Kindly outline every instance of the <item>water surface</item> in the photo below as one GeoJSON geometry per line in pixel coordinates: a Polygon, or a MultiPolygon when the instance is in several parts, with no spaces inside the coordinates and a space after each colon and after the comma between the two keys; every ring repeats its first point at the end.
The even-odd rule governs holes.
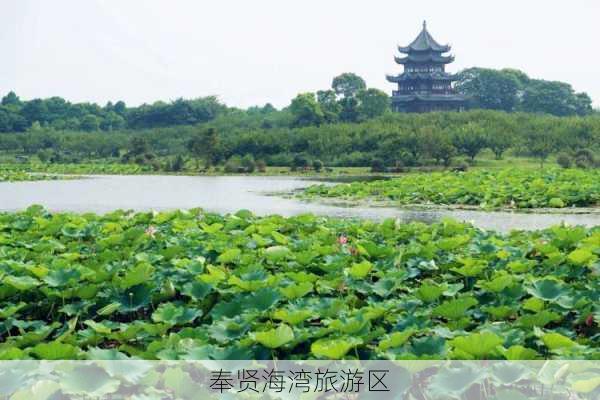
{"type": "Polygon", "coordinates": [[[600,225],[600,214],[529,214],[506,212],[491,212],[460,210],[405,210],[398,208],[347,207],[304,202],[299,200],[265,195],[274,192],[291,191],[316,183],[312,181],[293,177],[225,176],[95,176],[89,179],[75,180],[0,183],[0,211],[15,211],[24,209],[33,204],[40,204],[52,211],[97,212],[108,212],[116,209],[153,210],[185,209],[199,207],[211,212],[228,213],[243,209],[248,209],[259,215],[276,214],[287,216],[305,213],[343,217],[355,217],[377,219],[392,217],[407,221],[434,222],[446,216],[471,222],[480,228],[507,231],[514,229],[539,229],[563,222],[591,226],[600,225]]]}

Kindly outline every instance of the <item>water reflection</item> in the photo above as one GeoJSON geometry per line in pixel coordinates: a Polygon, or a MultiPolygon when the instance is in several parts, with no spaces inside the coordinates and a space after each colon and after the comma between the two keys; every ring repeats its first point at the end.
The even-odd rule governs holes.
{"type": "Polygon", "coordinates": [[[40,204],[53,211],[106,212],[117,209],[160,210],[201,207],[209,211],[223,213],[234,212],[240,209],[248,209],[260,215],[272,214],[289,215],[312,213],[323,215],[377,219],[398,218],[403,221],[419,221],[430,223],[446,217],[469,221],[482,228],[506,231],[513,229],[539,229],[563,222],[591,226],[600,225],[600,214],[548,214],[544,215],[503,212],[489,212],[458,210],[406,210],[395,208],[346,207],[303,202],[299,200],[265,195],[269,192],[291,191],[315,183],[314,181],[288,177],[227,176],[222,177],[154,176],[98,176],[91,179],[78,180],[0,183],[0,210],[9,211],[21,210],[33,204],[40,204]]]}

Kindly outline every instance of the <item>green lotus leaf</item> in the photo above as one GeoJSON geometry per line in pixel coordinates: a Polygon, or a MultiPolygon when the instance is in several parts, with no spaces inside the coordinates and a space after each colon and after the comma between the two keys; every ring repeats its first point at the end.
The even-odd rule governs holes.
{"type": "Polygon", "coordinates": [[[440,298],[441,296],[447,288],[447,286],[442,284],[443,285],[438,285],[434,283],[423,283],[416,292],[416,296],[420,299],[425,302],[433,302],[440,298]]]}
{"type": "Polygon", "coordinates": [[[361,262],[353,264],[351,268],[348,271],[349,275],[356,279],[362,279],[366,277],[369,273],[372,270],[373,266],[369,261],[365,260],[361,262]]]}
{"type": "Polygon", "coordinates": [[[280,320],[290,325],[297,325],[303,322],[308,319],[314,315],[314,311],[307,309],[300,309],[293,308],[289,309],[278,309],[273,312],[273,319],[280,320]]]}
{"type": "Polygon", "coordinates": [[[571,378],[571,387],[575,392],[582,393],[590,393],[596,390],[600,385],[600,377],[597,373],[589,372],[585,373],[576,375],[571,378]]]}
{"type": "Polygon", "coordinates": [[[40,285],[40,281],[32,277],[28,276],[14,276],[10,275],[3,278],[3,283],[11,286],[20,291],[26,291],[40,285]]]}
{"type": "Polygon", "coordinates": [[[247,333],[250,327],[246,320],[239,316],[232,318],[222,318],[209,327],[209,336],[220,343],[227,343],[231,341],[239,339],[247,333]]]}
{"type": "Polygon", "coordinates": [[[455,235],[457,236],[446,238],[440,240],[436,243],[437,247],[443,250],[448,251],[454,250],[460,247],[465,245],[470,242],[471,238],[469,235],[455,235]]]}
{"type": "Polygon", "coordinates": [[[534,296],[543,300],[552,301],[567,293],[564,287],[558,280],[552,279],[540,279],[533,283],[532,287],[527,288],[527,292],[534,296]]]}
{"type": "Polygon", "coordinates": [[[512,286],[514,282],[514,277],[506,273],[500,273],[496,277],[489,281],[479,281],[478,283],[480,287],[487,290],[492,292],[497,293],[501,292],[508,287],[512,286]]]}
{"type": "Polygon", "coordinates": [[[473,387],[473,385],[478,384],[484,375],[482,371],[478,369],[476,365],[463,363],[456,366],[446,366],[439,371],[432,377],[430,385],[428,387],[428,393],[431,398],[460,398],[473,387]]]}
{"type": "Polygon", "coordinates": [[[123,353],[115,349],[103,349],[96,347],[94,347],[89,349],[86,353],[86,358],[90,360],[127,360],[131,358],[123,353]]]}
{"type": "Polygon", "coordinates": [[[283,288],[280,288],[280,292],[289,300],[292,300],[300,298],[308,294],[313,291],[313,284],[309,282],[301,282],[303,283],[289,285],[283,288]]]}
{"type": "Polygon", "coordinates": [[[224,264],[233,263],[238,260],[241,255],[241,250],[237,248],[232,248],[227,250],[218,256],[217,261],[224,264]]]}
{"type": "Polygon", "coordinates": [[[277,291],[273,289],[266,288],[258,290],[254,293],[246,298],[244,302],[246,306],[250,308],[254,308],[260,311],[265,311],[271,308],[278,302],[281,297],[277,291]]]}
{"type": "Polygon", "coordinates": [[[103,307],[97,311],[97,315],[104,316],[109,315],[117,311],[121,306],[121,304],[117,302],[113,302],[103,307]]]}
{"type": "Polygon", "coordinates": [[[538,312],[543,310],[545,306],[545,302],[541,299],[536,297],[531,297],[523,302],[521,307],[525,310],[533,311],[534,312],[538,312]]]}
{"type": "Polygon", "coordinates": [[[443,357],[446,352],[446,341],[443,337],[435,336],[420,337],[422,338],[413,339],[411,347],[414,354],[419,357],[428,356],[432,356],[443,357]]]}
{"type": "Polygon", "coordinates": [[[273,349],[278,348],[294,340],[294,333],[291,327],[285,324],[280,324],[277,328],[266,331],[256,332],[252,333],[253,339],[261,344],[266,347],[273,349]]]}
{"type": "Polygon", "coordinates": [[[118,299],[119,307],[119,311],[124,312],[128,312],[135,311],[149,304],[151,299],[150,295],[151,291],[149,287],[145,285],[137,285],[127,289],[120,295],[118,299]]]}
{"type": "Polygon", "coordinates": [[[60,386],[62,391],[67,394],[74,395],[83,395],[95,397],[103,397],[115,392],[119,386],[119,381],[111,377],[102,367],[95,365],[81,365],[66,374],[60,380],[60,386]]]}
{"type": "Polygon", "coordinates": [[[462,354],[467,354],[475,359],[484,359],[493,357],[497,352],[497,348],[503,343],[503,339],[491,332],[484,332],[480,333],[475,333],[465,336],[458,337],[450,341],[449,343],[456,351],[458,350],[462,354]]]}
{"type": "Polygon", "coordinates": [[[456,320],[464,317],[467,311],[474,306],[478,304],[478,302],[475,298],[471,297],[464,297],[459,299],[451,300],[447,301],[434,308],[432,311],[432,315],[447,318],[445,319],[456,320]]]}
{"type": "Polygon", "coordinates": [[[5,306],[7,307],[0,308],[0,318],[5,319],[13,316],[27,305],[25,302],[18,302],[20,303],[9,305],[5,306]]]}
{"type": "Polygon", "coordinates": [[[547,333],[541,336],[541,339],[545,346],[552,350],[563,349],[572,347],[577,346],[577,343],[573,341],[567,337],[562,335],[558,333],[547,333]]]}
{"type": "Polygon", "coordinates": [[[588,249],[578,249],[571,252],[567,257],[570,262],[576,265],[582,266],[587,265],[596,260],[597,257],[588,249]]]}
{"type": "Polygon", "coordinates": [[[40,359],[45,360],[62,360],[77,359],[80,352],[78,348],[72,345],[55,341],[54,342],[42,343],[38,344],[32,348],[31,352],[40,359]]]}
{"type": "Polygon", "coordinates": [[[482,274],[482,272],[487,268],[487,264],[485,261],[469,258],[459,260],[463,263],[462,267],[451,268],[451,271],[455,272],[463,276],[468,277],[476,277],[482,274]]]}
{"type": "Polygon", "coordinates": [[[321,358],[332,360],[342,359],[350,350],[364,343],[362,339],[354,337],[341,337],[343,338],[331,339],[319,339],[311,344],[311,351],[314,356],[321,358]]]}
{"type": "Polygon", "coordinates": [[[214,234],[220,231],[224,226],[223,224],[219,223],[215,223],[210,225],[202,224],[201,225],[201,226],[204,232],[211,234],[214,234]]]}
{"type": "Polygon", "coordinates": [[[70,281],[76,281],[80,276],[80,272],[75,269],[56,269],[51,271],[45,276],[41,279],[51,287],[58,287],[67,285],[70,281]]]}
{"type": "Polygon", "coordinates": [[[518,324],[528,328],[531,328],[535,326],[539,327],[543,327],[551,322],[555,322],[561,320],[562,318],[560,314],[548,310],[544,310],[534,314],[524,315],[517,320],[518,324]]]}
{"type": "Polygon", "coordinates": [[[328,328],[335,331],[340,333],[351,334],[355,334],[357,335],[368,327],[369,320],[365,318],[361,313],[357,316],[352,318],[341,317],[343,318],[331,320],[328,324],[328,328]]]}
{"type": "Polygon", "coordinates": [[[92,320],[88,320],[84,321],[84,324],[88,326],[97,333],[105,335],[109,335],[112,331],[111,328],[101,323],[96,322],[92,320]]]}
{"type": "Polygon", "coordinates": [[[291,255],[291,251],[288,247],[284,246],[273,246],[266,249],[264,254],[267,260],[274,263],[281,261],[287,258],[291,255]]]}
{"type": "Polygon", "coordinates": [[[531,370],[525,365],[521,363],[515,363],[499,362],[492,365],[491,370],[494,379],[499,382],[503,385],[509,385],[514,384],[525,379],[531,379],[533,374],[531,370]]]}
{"type": "Polygon", "coordinates": [[[520,345],[514,345],[503,351],[504,357],[508,360],[533,360],[538,359],[539,355],[535,350],[524,347],[520,345]]]}
{"type": "Polygon", "coordinates": [[[212,286],[202,282],[198,281],[194,282],[189,282],[183,285],[182,294],[186,295],[197,301],[204,299],[212,290],[212,286]]]}
{"type": "Polygon", "coordinates": [[[379,342],[378,347],[379,351],[386,351],[391,348],[395,348],[401,346],[408,341],[408,339],[416,332],[410,329],[405,331],[399,332],[394,332],[390,334],[379,342]]]}
{"type": "Polygon", "coordinates": [[[284,245],[288,243],[288,238],[284,235],[276,231],[272,231],[271,234],[271,235],[276,242],[282,245],[284,245]]]}
{"type": "Polygon", "coordinates": [[[190,323],[203,314],[201,310],[174,304],[175,303],[162,303],[152,315],[152,321],[159,323],[165,323],[171,325],[184,325],[190,323]]]}
{"type": "MultiPolygon", "coordinates": [[[[22,350],[16,347],[10,347],[6,348],[0,348],[0,361],[7,360],[15,360],[26,359],[27,357],[26,353],[22,350]]],[[[2,390],[6,386],[2,384],[2,378],[0,378],[0,394],[2,390]]]]}
{"type": "Polygon", "coordinates": [[[505,319],[517,313],[517,309],[515,307],[507,306],[490,306],[486,307],[483,307],[482,310],[490,314],[496,319],[505,319]]]}

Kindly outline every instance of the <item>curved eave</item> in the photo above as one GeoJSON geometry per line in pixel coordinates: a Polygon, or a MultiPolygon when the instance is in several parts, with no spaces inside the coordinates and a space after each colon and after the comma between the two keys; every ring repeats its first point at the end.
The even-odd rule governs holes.
{"type": "Polygon", "coordinates": [[[414,63],[431,62],[447,64],[452,63],[455,59],[454,55],[446,56],[435,56],[435,55],[422,58],[418,58],[410,55],[406,57],[394,57],[396,63],[402,65],[410,62],[414,63]]]}
{"type": "Polygon", "coordinates": [[[444,95],[426,95],[414,94],[412,95],[401,95],[393,96],[392,99],[395,102],[401,102],[424,101],[431,102],[429,101],[444,102],[463,102],[467,99],[462,95],[458,94],[444,95]]]}
{"type": "Polygon", "coordinates": [[[452,81],[457,80],[457,74],[439,73],[410,73],[406,72],[396,76],[390,75],[386,75],[386,78],[388,81],[398,83],[398,82],[416,80],[431,80],[452,81]]]}
{"type": "Polygon", "coordinates": [[[426,48],[415,48],[412,44],[408,46],[397,46],[398,51],[401,53],[406,54],[430,51],[435,51],[443,53],[448,52],[452,49],[452,45],[438,45],[430,46],[426,48]]]}

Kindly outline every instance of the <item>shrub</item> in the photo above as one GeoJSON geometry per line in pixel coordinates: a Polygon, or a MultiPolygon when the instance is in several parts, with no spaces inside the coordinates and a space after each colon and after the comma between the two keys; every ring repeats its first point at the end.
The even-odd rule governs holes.
{"type": "Polygon", "coordinates": [[[300,168],[305,168],[307,167],[309,163],[307,158],[303,155],[297,154],[294,158],[292,167],[296,168],[293,170],[300,168]]]}
{"type": "Polygon", "coordinates": [[[320,160],[314,160],[312,164],[313,168],[316,172],[320,172],[322,170],[323,166],[323,162],[320,160]]]}
{"type": "Polygon", "coordinates": [[[261,159],[256,161],[256,169],[259,170],[257,171],[262,173],[266,172],[266,168],[267,166],[265,161],[261,159]]]}
{"type": "Polygon", "coordinates": [[[468,170],[469,169],[469,165],[468,163],[464,161],[461,161],[457,163],[453,169],[453,171],[459,171],[464,172],[468,170]]]}
{"type": "Polygon", "coordinates": [[[376,158],[372,160],[371,165],[371,172],[375,172],[377,173],[384,172],[385,170],[385,166],[383,160],[379,159],[380,158],[376,158]]]}
{"type": "Polygon", "coordinates": [[[394,167],[391,168],[390,171],[396,173],[401,173],[406,171],[405,164],[402,160],[396,160],[394,164],[394,167]]]}
{"type": "Polygon", "coordinates": [[[52,154],[50,150],[46,149],[45,149],[37,152],[37,156],[39,160],[43,163],[46,163],[50,158],[52,154]]]}
{"type": "Polygon", "coordinates": [[[591,150],[587,149],[581,149],[576,152],[575,157],[575,165],[579,168],[589,168],[594,167],[596,163],[594,154],[591,150]]]}
{"type": "Polygon", "coordinates": [[[242,168],[243,167],[244,171],[241,172],[244,172],[251,173],[255,171],[256,165],[254,158],[251,154],[247,154],[242,158],[241,163],[242,168]]]}
{"type": "Polygon", "coordinates": [[[170,166],[170,170],[174,172],[179,172],[183,170],[185,163],[185,162],[182,156],[180,155],[178,155],[170,166]]]}
{"type": "Polygon", "coordinates": [[[227,160],[224,166],[224,171],[227,173],[237,173],[241,167],[241,160],[239,156],[235,155],[234,155],[227,160]]]}
{"type": "Polygon", "coordinates": [[[566,153],[562,152],[557,155],[557,162],[561,167],[566,169],[571,167],[573,162],[572,158],[566,153]]]}

